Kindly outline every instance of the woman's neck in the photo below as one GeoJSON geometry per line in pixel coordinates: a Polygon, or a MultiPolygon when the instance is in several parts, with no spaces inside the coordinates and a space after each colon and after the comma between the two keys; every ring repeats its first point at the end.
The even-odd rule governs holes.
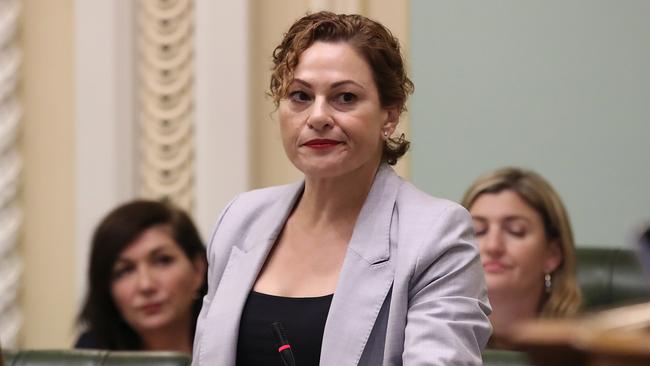
{"type": "Polygon", "coordinates": [[[143,350],[152,351],[173,351],[191,354],[192,352],[192,342],[191,331],[189,327],[189,317],[178,324],[162,328],[155,329],[139,334],[141,338],[143,350]]]}
{"type": "Polygon", "coordinates": [[[345,176],[333,178],[315,178],[305,177],[305,189],[295,211],[313,228],[338,222],[354,224],[371,188],[378,165],[372,168],[354,172],[345,176]]]}
{"type": "Polygon", "coordinates": [[[536,318],[538,317],[538,309],[540,296],[531,296],[531,293],[521,294],[507,293],[502,296],[492,293],[488,296],[492,307],[492,313],[489,317],[493,327],[493,335],[497,337],[502,337],[508,334],[512,326],[524,321],[536,318]]]}

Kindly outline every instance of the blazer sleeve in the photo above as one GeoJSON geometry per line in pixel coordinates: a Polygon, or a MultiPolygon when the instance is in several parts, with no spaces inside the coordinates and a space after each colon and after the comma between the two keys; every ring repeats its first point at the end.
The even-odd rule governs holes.
{"type": "Polygon", "coordinates": [[[491,333],[491,326],[488,317],[491,311],[488,300],[484,276],[477,248],[474,243],[471,219],[466,210],[455,204],[450,204],[435,221],[421,243],[409,286],[409,298],[403,357],[403,364],[411,366],[422,365],[482,365],[481,352],[485,346],[491,333]]]}

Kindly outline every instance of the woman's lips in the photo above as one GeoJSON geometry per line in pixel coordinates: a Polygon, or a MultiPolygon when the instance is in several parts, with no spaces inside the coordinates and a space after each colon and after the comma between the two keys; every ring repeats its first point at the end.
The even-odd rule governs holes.
{"type": "Polygon", "coordinates": [[[159,312],[163,304],[159,303],[154,303],[150,304],[144,305],[139,308],[142,313],[149,315],[155,314],[159,312]]]}
{"type": "Polygon", "coordinates": [[[499,261],[488,261],[483,263],[483,267],[485,272],[488,273],[500,273],[506,270],[507,266],[501,262],[499,261]]]}
{"type": "Polygon", "coordinates": [[[335,140],[325,139],[312,139],[314,140],[310,140],[303,144],[303,146],[304,146],[315,149],[323,149],[330,148],[339,144],[340,142],[335,140]]]}

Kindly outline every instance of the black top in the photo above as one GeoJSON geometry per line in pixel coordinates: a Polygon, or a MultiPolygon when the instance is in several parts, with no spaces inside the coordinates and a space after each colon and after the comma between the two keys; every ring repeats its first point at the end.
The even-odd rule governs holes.
{"type": "Polygon", "coordinates": [[[84,331],[77,340],[74,346],[74,348],[81,349],[96,349],[100,348],[95,336],[92,332],[88,331],[84,331]]]}
{"type": "Polygon", "coordinates": [[[319,297],[297,298],[275,296],[251,291],[244,307],[241,318],[237,350],[237,366],[283,366],[278,350],[279,342],[273,331],[271,324],[275,322],[281,322],[287,338],[291,346],[297,365],[302,366],[319,364],[322,340],[325,324],[333,296],[329,295],[319,297]]]}

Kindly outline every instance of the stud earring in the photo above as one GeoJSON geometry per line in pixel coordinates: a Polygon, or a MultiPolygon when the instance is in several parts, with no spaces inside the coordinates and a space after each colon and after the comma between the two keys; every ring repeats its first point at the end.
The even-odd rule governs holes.
{"type": "Polygon", "coordinates": [[[386,139],[388,136],[388,132],[387,131],[383,131],[383,134],[386,139]]]}

